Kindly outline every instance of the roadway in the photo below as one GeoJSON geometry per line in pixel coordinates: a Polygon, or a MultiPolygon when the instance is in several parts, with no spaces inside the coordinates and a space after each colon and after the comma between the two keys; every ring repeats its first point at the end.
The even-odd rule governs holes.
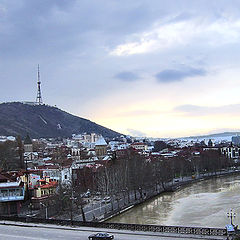
{"type": "Polygon", "coordinates": [[[27,240],[31,239],[32,240],[52,240],[56,239],[61,240],[61,239],[65,240],[69,239],[74,240],[87,240],[89,235],[98,232],[103,232],[107,231],[115,235],[115,240],[171,240],[175,239],[177,240],[210,239],[220,240],[221,239],[226,239],[223,237],[213,237],[209,236],[205,237],[203,236],[185,235],[171,234],[161,233],[143,232],[139,232],[116,230],[111,230],[91,228],[81,227],[69,227],[45,224],[25,223],[5,221],[0,221],[0,240],[17,240],[15,239],[27,240]]]}
{"type": "MultiPolygon", "coordinates": [[[[95,201],[91,198],[85,199],[90,202],[88,204],[84,206],[84,210],[85,216],[87,221],[93,221],[93,219],[104,219],[105,212],[106,213],[111,213],[113,209],[115,212],[121,209],[123,209],[140,202],[144,201],[141,197],[139,192],[136,193],[137,200],[135,200],[135,196],[134,191],[130,191],[127,197],[127,194],[122,194],[118,196],[118,200],[114,199],[112,199],[110,203],[105,204],[100,201],[95,201]]],[[[179,178],[172,181],[165,183],[165,187],[180,185],[187,182],[192,182],[193,180],[191,176],[180,178],[179,178]]],[[[206,177],[217,175],[222,175],[240,171],[240,170],[229,170],[227,171],[208,174],[200,174],[196,176],[196,180],[206,177]]],[[[163,186],[158,186],[158,191],[152,191],[152,189],[147,190],[145,189],[142,193],[147,195],[145,196],[156,195],[164,191],[162,187],[163,186]]],[[[76,212],[75,211],[73,219],[79,221],[83,221],[82,216],[80,213],[76,212]]]]}
{"type": "MultiPolygon", "coordinates": [[[[84,210],[85,216],[87,221],[93,221],[94,218],[99,219],[103,219],[105,213],[110,213],[113,209],[116,213],[116,211],[123,209],[140,202],[144,201],[141,197],[139,191],[136,192],[136,200],[134,191],[130,191],[127,195],[127,193],[119,195],[117,200],[116,198],[112,199],[109,203],[103,203],[100,201],[96,201],[91,198],[85,200],[90,202],[88,204],[84,206],[84,210]]],[[[157,195],[157,191],[155,189],[154,193],[151,188],[149,192],[147,191],[149,190],[143,190],[143,195],[146,194],[147,196],[152,195],[157,195]]],[[[178,180],[177,184],[191,181],[193,177],[185,177],[178,180]]],[[[82,215],[75,212],[74,215],[73,219],[78,221],[82,221],[82,215]]],[[[166,187],[172,186],[175,183],[171,181],[171,182],[166,183],[165,186],[166,187]]],[[[161,187],[163,186],[158,186],[158,193],[160,193],[164,191],[165,190],[161,187]]]]}

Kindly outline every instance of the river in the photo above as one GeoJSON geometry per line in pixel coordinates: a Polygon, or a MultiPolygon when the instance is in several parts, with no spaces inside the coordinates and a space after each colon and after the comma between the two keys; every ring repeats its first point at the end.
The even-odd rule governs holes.
{"type": "Polygon", "coordinates": [[[130,210],[111,219],[107,222],[124,223],[150,224],[159,225],[193,226],[212,227],[216,227],[223,228],[229,223],[229,219],[227,217],[227,213],[231,209],[236,213],[235,223],[240,225],[240,175],[235,175],[233,176],[228,176],[206,180],[192,184],[175,192],[162,194],[146,202],[135,207],[130,210]]]}

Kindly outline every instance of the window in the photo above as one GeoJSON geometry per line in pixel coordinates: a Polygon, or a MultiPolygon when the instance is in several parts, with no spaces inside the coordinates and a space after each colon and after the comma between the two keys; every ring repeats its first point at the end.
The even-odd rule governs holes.
{"type": "Polygon", "coordinates": [[[7,197],[8,195],[8,190],[2,190],[3,197],[7,197]]]}
{"type": "Polygon", "coordinates": [[[15,196],[15,189],[10,189],[9,192],[9,196],[12,196],[10,197],[15,196]]]}

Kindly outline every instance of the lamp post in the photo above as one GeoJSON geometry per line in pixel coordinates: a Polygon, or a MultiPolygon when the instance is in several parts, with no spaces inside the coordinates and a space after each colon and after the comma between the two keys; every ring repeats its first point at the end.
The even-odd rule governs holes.
{"type": "Polygon", "coordinates": [[[128,203],[130,203],[130,194],[128,188],[129,187],[126,187],[126,191],[128,199],[128,203]]]}
{"type": "Polygon", "coordinates": [[[40,201],[40,205],[44,206],[45,208],[45,216],[47,220],[48,218],[48,213],[47,206],[41,202],[40,201]]]}
{"type": "Polygon", "coordinates": [[[230,220],[231,225],[233,225],[234,226],[233,222],[233,218],[237,217],[236,216],[235,212],[234,214],[231,208],[230,212],[227,213],[227,217],[231,219],[230,220]]]}
{"type": "Polygon", "coordinates": [[[71,224],[73,224],[73,201],[77,199],[77,198],[73,196],[73,192],[72,195],[70,198],[71,202],[70,201],[71,207],[70,205],[71,209],[70,214],[71,214],[70,219],[71,217],[71,224]]]}
{"type": "Polygon", "coordinates": [[[33,205],[31,202],[29,205],[31,215],[32,217],[32,213],[33,205]]]}

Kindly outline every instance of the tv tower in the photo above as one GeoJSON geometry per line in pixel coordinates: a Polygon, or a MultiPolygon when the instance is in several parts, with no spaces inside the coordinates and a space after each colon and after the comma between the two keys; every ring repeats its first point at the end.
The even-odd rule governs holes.
{"type": "Polygon", "coordinates": [[[38,82],[37,80],[38,89],[37,93],[36,104],[40,105],[43,104],[41,93],[41,87],[40,76],[39,63],[38,65],[38,82]]]}

